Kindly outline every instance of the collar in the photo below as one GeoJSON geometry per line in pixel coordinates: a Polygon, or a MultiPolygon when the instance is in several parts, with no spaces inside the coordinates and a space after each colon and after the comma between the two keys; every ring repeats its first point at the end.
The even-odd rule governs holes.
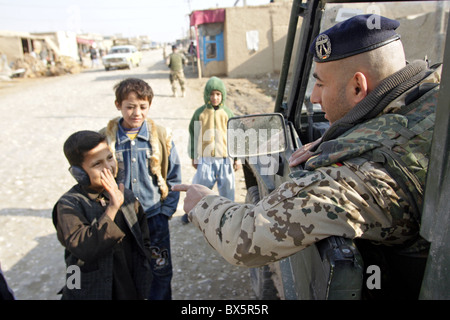
{"type": "MultiPolygon", "coordinates": [[[[122,126],[123,118],[121,118],[118,123],[118,143],[121,144],[128,142],[130,140],[122,126]]],[[[146,120],[145,119],[140,129],[136,138],[142,139],[146,141],[149,141],[150,137],[146,120]]]]}
{"type": "Polygon", "coordinates": [[[104,188],[101,192],[98,192],[86,186],[81,186],[82,191],[87,195],[90,200],[101,203],[102,206],[106,206],[107,202],[109,202],[109,195],[104,188]]]}
{"type": "Polygon", "coordinates": [[[208,108],[213,109],[217,111],[218,110],[223,108],[224,104],[221,102],[218,106],[216,110],[215,108],[209,101],[206,105],[207,107],[208,108]]]}

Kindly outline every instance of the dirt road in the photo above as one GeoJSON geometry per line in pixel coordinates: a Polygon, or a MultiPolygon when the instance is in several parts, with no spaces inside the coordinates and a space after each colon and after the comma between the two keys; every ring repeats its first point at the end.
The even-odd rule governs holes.
{"type": "MultiPolygon", "coordinates": [[[[98,130],[106,125],[108,120],[121,114],[114,107],[113,85],[125,77],[139,77],[149,82],[155,94],[149,115],[157,122],[173,130],[175,143],[181,158],[183,182],[190,183],[194,172],[187,154],[188,123],[195,109],[203,104],[203,88],[208,78],[198,79],[190,66],[185,68],[188,79],[188,89],[186,98],[172,98],[168,77],[168,70],[163,61],[162,51],[145,52],[141,66],[130,70],[116,70],[107,72],[101,68],[86,70],[79,74],[58,77],[0,83],[0,108],[3,120],[0,145],[3,154],[0,167],[0,263],[8,282],[14,291],[17,299],[60,299],[56,292],[64,285],[65,269],[63,261],[63,249],[57,240],[51,218],[52,207],[59,197],[74,184],[62,151],[63,142],[73,132],[84,129],[98,130]]],[[[200,232],[191,225],[181,225],[183,194],[177,211],[170,223],[174,271],[172,286],[174,299],[255,299],[251,288],[248,269],[231,266],[206,244],[200,232]]],[[[238,114],[249,113],[273,107],[272,98],[257,86],[265,84],[257,80],[252,82],[244,79],[224,79],[229,89],[228,104],[238,114]]],[[[241,202],[246,195],[241,171],[237,175],[236,199],[241,202]]]]}

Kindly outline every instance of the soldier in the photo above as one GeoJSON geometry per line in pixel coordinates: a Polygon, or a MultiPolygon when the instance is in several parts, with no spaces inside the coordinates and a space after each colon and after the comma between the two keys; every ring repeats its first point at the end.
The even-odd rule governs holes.
{"type": "Polygon", "coordinates": [[[427,253],[427,245],[419,235],[420,212],[433,128],[440,70],[428,67],[426,61],[417,61],[407,64],[400,36],[395,31],[399,25],[397,21],[374,15],[359,15],[340,23],[318,35],[309,48],[315,59],[314,77],[316,81],[310,100],[322,106],[330,126],[320,140],[296,152],[290,160],[292,166],[309,158],[303,170],[294,171],[287,181],[256,205],[234,203],[198,185],[179,185],[172,189],[186,192],[184,210],[189,213],[189,219],[201,230],[208,242],[231,264],[253,267],[262,266],[289,256],[320,240],[332,235],[366,239],[383,244],[401,246],[402,253],[418,256],[427,253]],[[380,28],[369,28],[369,19],[378,19],[380,28]]]}
{"type": "Polygon", "coordinates": [[[174,97],[178,96],[177,95],[177,89],[176,82],[178,81],[179,85],[180,85],[182,97],[185,97],[185,83],[186,81],[184,73],[183,67],[186,63],[186,59],[184,55],[178,52],[178,49],[176,45],[172,45],[172,53],[166,58],[166,63],[170,69],[170,73],[169,78],[171,85],[174,97]]]}

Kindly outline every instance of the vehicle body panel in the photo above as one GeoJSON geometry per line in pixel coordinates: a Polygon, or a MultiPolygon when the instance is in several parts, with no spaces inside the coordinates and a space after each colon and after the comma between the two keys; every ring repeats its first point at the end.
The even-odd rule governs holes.
{"type": "Polygon", "coordinates": [[[134,66],[139,66],[140,62],[142,58],[142,53],[135,48],[137,47],[130,45],[126,45],[122,46],[113,46],[107,55],[102,57],[103,64],[108,71],[111,68],[131,68],[134,66]]]}

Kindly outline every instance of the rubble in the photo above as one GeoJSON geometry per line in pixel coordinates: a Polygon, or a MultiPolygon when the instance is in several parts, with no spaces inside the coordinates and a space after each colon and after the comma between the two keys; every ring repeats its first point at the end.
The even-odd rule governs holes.
{"type": "Polygon", "coordinates": [[[50,76],[58,76],[66,74],[75,74],[81,72],[82,67],[80,65],[76,60],[70,57],[66,56],[61,56],[57,57],[55,61],[50,63],[44,61],[36,58],[30,54],[24,54],[24,59],[18,59],[10,65],[13,71],[22,69],[25,71],[18,74],[25,78],[34,78],[50,76]]]}
{"type": "Polygon", "coordinates": [[[66,56],[61,56],[56,59],[54,67],[52,64],[49,69],[50,75],[55,76],[66,74],[68,73],[73,74],[79,73],[82,69],[80,65],[77,61],[70,57],[66,56]]]}
{"type": "Polygon", "coordinates": [[[41,77],[46,75],[47,68],[44,62],[35,58],[31,55],[27,53],[25,53],[23,59],[18,59],[14,62],[12,64],[12,68],[13,70],[18,69],[25,69],[25,71],[22,76],[23,77],[28,78],[32,78],[41,77]]]}

